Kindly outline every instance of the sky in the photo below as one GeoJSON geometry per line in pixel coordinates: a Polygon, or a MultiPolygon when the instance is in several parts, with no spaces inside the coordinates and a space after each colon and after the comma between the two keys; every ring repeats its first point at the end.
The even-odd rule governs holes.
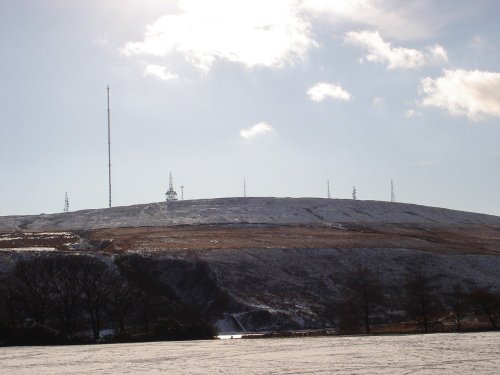
{"type": "Polygon", "coordinates": [[[390,180],[394,181],[396,201],[500,215],[500,2],[496,0],[270,0],[0,0],[0,215],[32,214],[62,212],[67,191],[71,210],[108,207],[107,101],[106,88],[110,86],[111,126],[112,204],[118,206],[164,201],[171,172],[178,195],[184,185],[184,199],[243,196],[243,179],[249,196],[304,197],[327,197],[327,179],[332,197],[350,199],[354,185],[360,200],[390,200],[390,180]]]}

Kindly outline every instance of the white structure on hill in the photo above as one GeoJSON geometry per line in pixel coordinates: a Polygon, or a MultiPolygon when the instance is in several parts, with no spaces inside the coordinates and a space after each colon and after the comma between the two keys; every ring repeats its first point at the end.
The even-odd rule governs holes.
{"type": "Polygon", "coordinates": [[[170,172],[169,181],[169,188],[167,192],[166,193],[166,200],[167,202],[176,201],[178,200],[177,196],[177,192],[173,189],[173,182],[172,175],[170,172]]]}

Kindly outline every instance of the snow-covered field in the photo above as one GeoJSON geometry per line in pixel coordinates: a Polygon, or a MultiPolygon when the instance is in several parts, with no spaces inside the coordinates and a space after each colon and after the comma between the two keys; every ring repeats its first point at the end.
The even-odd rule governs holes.
{"type": "Polygon", "coordinates": [[[11,216],[0,217],[0,230],[68,230],[148,226],[167,226],[174,225],[244,223],[265,224],[330,224],[354,222],[365,222],[451,224],[500,224],[500,217],[403,203],[333,199],[307,198],[221,198],[211,199],[153,203],[132,206],[80,211],[49,215],[11,216]]]}
{"type": "Polygon", "coordinates": [[[412,335],[406,336],[366,336],[266,339],[142,343],[83,346],[49,347],[9,347],[0,349],[0,372],[6,374],[104,374],[158,374],[162,373],[179,374],[349,374],[497,374],[500,367],[500,332],[480,333],[412,335]]]}

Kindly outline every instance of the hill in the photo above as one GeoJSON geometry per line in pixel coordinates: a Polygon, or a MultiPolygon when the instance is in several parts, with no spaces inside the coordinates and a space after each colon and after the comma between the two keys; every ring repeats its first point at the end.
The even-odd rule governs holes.
{"type": "MultiPolygon", "coordinates": [[[[433,319],[441,322],[452,303],[450,296],[458,284],[465,295],[480,289],[497,302],[500,285],[500,217],[402,203],[306,198],[226,198],[220,199],[167,202],[47,215],[0,217],[0,271],[5,275],[11,275],[20,259],[34,257],[38,254],[91,256],[102,260],[122,275],[127,281],[142,288],[167,304],[200,306],[204,315],[224,332],[257,331],[333,327],[337,330],[360,323],[360,301],[355,298],[361,280],[367,278],[374,287],[369,316],[370,324],[379,325],[421,320],[410,308],[410,284],[419,278],[426,281],[431,305],[435,307],[433,319]]],[[[485,321],[484,312],[478,319],[471,304],[467,309],[469,322],[485,321]]],[[[493,310],[500,317],[500,300],[493,310]]]]}
{"type": "Polygon", "coordinates": [[[192,200],[154,203],[130,206],[78,211],[66,213],[0,217],[0,230],[75,230],[126,227],[210,224],[228,224],[232,223],[247,224],[328,224],[365,222],[370,223],[418,223],[441,224],[500,224],[500,217],[403,203],[334,199],[306,198],[221,198],[217,199],[192,200]]]}

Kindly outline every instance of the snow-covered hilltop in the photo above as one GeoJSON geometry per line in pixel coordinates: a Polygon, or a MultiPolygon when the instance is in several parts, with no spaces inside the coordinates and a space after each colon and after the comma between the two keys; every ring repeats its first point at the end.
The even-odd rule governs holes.
{"type": "Polygon", "coordinates": [[[500,224],[500,217],[411,204],[374,201],[310,198],[219,198],[215,199],[192,200],[154,203],[102,209],[85,210],[66,213],[0,217],[0,230],[69,230],[149,226],[163,226],[209,224],[329,224],[358,222],[373,223],[473,224],[500,224]]]}

